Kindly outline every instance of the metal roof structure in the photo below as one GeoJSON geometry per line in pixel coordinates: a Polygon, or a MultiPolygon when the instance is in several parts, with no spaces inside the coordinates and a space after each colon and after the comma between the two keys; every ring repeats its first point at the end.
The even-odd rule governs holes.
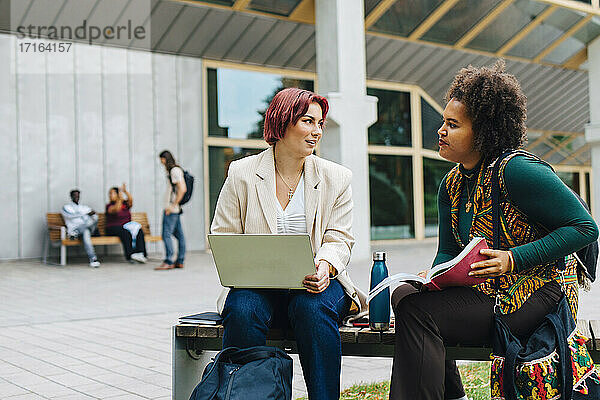
{"type": "MultiPolygon", "coordinates": [[[[566,163],[572,165],[589,164],[589,153],[583,137],[584,126],[589,120],[588,78],[586,68],[587,44],[600,35],[600,13],[599,0],[365,0],[365,12],[367,75],[369,79],[418,85],[435,100],[441,103],[445,91],[459,68],[469,65],[491,65],[500,57],[506,58],[507,70],[519,79],[528,98],[529,149],[555,164],[566,163]]],[[[150,0],[150,14],[146,20],[151,32],[149,49],[134,39],[126,47],[214,60],[315,72],[316,66],[314,0],[150,0]]],[[[92,20],[96,14],[108,15],[117,24],[133,11],[132,0],[123,1],[123,7],[111,8],[101,0],[18,0],[29,3],[23,7],[24,14],[13,19],[37,13],[46,18],[48,25],[55,24],[65,17],[67,10],[77,10],[78,18],[92,20]]],[[[10,25],[10,0],[0,0],[0,31],[14,32],[10,25]]]]}

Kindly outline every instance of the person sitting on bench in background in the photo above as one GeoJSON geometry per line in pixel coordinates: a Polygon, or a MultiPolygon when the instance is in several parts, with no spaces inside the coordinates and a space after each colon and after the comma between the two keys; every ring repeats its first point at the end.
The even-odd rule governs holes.
{"type": "Polygon", "coordinates": [[[85,250],[89,259],[89,265],[93,268],[98,268],[100,264],[95,253],[91,240],[92,233],[97,229],[98,217],[94,210],[87,206],[79,204],[80,198],[80,192],[77,188],[70,192],[71,202],[63,206],[61,213],[67,228],[67,233],[70,238],[81,238],[85,250]]]}
{"type": "Polygon", "coordinates": [[[109,191],[109,202],[106,206],[106,234],[112,236],[118,236],[122,243],[126,259],[130,262],[136,261],[142,263],[146,263],[146,251],[144,233],[140,224],[136,222],[132,222],[130,209],[133,207],[133,198],[127,190],[124,182],[122,187],[112,187],[109,191]]]}

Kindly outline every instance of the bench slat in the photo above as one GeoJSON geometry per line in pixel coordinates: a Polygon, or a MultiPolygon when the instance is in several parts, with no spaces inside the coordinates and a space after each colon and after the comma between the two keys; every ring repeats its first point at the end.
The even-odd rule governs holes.
{"type": "Polygon", "coordinates": [[[587,320],[578,319],[577,322],[576,326],[579,331],[580,332],[586,337],[591,339],[592,337],[589,321],[587,320]]]}
{"type": "Polygon", "coordinates": [[[395,342],[395,328],[393,327],[386,331],[382,332],[382,343],[387,344],[394,344],[395,342]]]}
{"type": "MultiPolygon", "coordinates": [[[[120,242],[119,238],[115,236],[105,236],[106,232],[106,217],[105,213],[97,213],[98,217],[98,230],[101,236],[92,237],[92,244],[97,245],[104,245],[119,244],[120,242]]],[[[132,221],[140,223],[145,236],[145,242],[158,242],[162,241],[162,236],[152,236],[146,212],[131,212],[132,221]]],[[[60,213],[47,213],[47,225],[55,227],[66,226],[63,218],[60,213]]],[[[56,242],[60,242],[61,241],[59,229],[49,229],[49,236],[51,241],[56,242]]],[[[82,243],[80,239],[73,240],[65,239],[61,243],[66,246],[78,246],[82,243]]]]}
{"type": "MultiPolygon", "coordinates": [[[[353,354],[359,350],[360,345],[368,346],[365,349],[370,345],[388,345],[392,346],[394,343],[394,328],[384,332],[380,332],[372,331],[368,328],[351,327],[343,326],[339,328],[342,345],[349,349],[355,349],[349,352],[353,354]]],[[[223,334],[223,325],[218,325],[181,324],[176,326],[176,336],[203,339],[218,338],[222,338],[223,334]]],[[[486,347],[481,347],[455,346],[447,348],[449,359],[459,358],[460,359],[483,360],[489,361],[490,349],[486,347]]],[[[596,336],[592,336],[592,332],[600,332],[600,321],[577,320],[577,324],[582,333],[591,339],[586,344],[589,350],[600,351],[600,339],[596,336]],[[592,337],[596,338],[595,341],[596,348],[592,339],[592,337]]],[[[282,329],[274,329],[269,331],[268,340],[293,340],[292,332],[288,331],[286,338],[282,329]]],[[[363,355],[381,355],[381,348],[376,353],[363,355]]],[[[391,351],[385,350],[386,354],[391,351]]]]}
{"type": "Polygon", "coordinates": [[[382,339],[381,333],[376,331],[372,331],[368,328],[363,328],[358,332],[357,337],[357,343],[364,343],[368,344],[381,343],[382,339]]]}
{"type": "MultiPolygon", "coordinates": [[[[600,351],[600,321],[596,320],[591,320],[593,321],[589,321],[589,324],[591,332],[589,337],[593,339],[593,345],[595,350],[600,351]]],[[[600,362],[600,360],[595,360],[596,362],[600,362]]]]}
{"type": "MultiPolygon", "coordinates": [[[[182,324],[184,325],[180,325],[176,326],[176,335],[179,337],[197,337],[198,328],[200,328],[196,325],[192,325],[182,324]]],[[[213,337],[217,337],[219,336],[215,336],[213,337]]]]}
{"type": "Polygon", "coordinates": [[[357,334],[358,332],[356,328],[355,328],[343,326],[339,328],[339,330],[342,344],[343,343],[356,343],[357,339],[357,334]]]}

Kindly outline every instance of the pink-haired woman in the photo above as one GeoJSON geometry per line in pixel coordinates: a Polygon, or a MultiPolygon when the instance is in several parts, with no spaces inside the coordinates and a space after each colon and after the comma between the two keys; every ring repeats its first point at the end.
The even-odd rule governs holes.
{"type": "MultiPolygon", "coordinates": [[[[316,269],[314,274],[306,277],[303,283],[307,291],[236,289],[229,291],[221,313],[224,321],[223,347],[235,346],[240,348],[265,345],[267,332],[273,326],[290,324],[294,331],[304,375],[310,399],[338,399],[340,386],[341,346],[338,327],[344,317],[351,312],[358,312],[364,305],[364,296],[353,285],[346,270],[354,240],[351,233],[352,213],[351,172],[346,168],[312,154],[323,134],[323,126],[328,110],[328,101],[312,92],[295,88],[287,88],[277,93],[265,113],[264,138],[270,145],[267,150],[231,163],[226,180],[220,193],[211,227],[211,233],[265,234],[310,233],[316,269]]],[[[245,265],[240,268],[252,268],[252,265],[245,265]]]]}

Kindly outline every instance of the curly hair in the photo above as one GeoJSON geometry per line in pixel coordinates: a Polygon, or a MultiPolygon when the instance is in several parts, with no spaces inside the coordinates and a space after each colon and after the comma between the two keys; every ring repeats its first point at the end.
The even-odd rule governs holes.
{"type": "Polygon", "coordinates": [[[505,72],[505,61],[501,59],[492,67],[484,67],[478,68],[470,65],[466,68],[462,68],[455,77],[445,96],[446,103],[454,98],[466,107],[467,115],[471,119],[474,136],[474,149],[489,159],[494,159],[507,150],[520,148],[526,142],[526,105],[527,99],[523,92],[519,83],[514,76],[505,72]]]}

